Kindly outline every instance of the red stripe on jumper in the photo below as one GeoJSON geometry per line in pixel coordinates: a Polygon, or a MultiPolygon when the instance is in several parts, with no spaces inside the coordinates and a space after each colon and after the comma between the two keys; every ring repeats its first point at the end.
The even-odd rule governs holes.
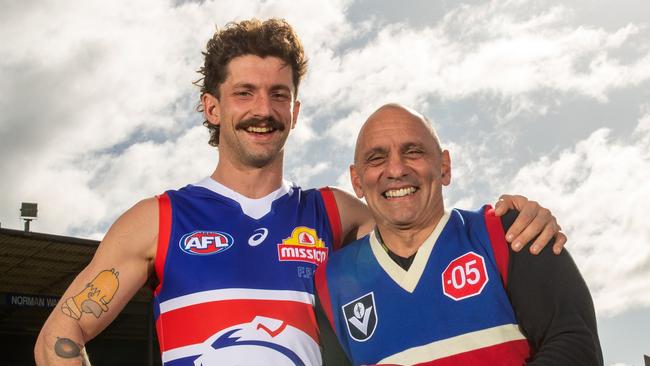
{"type": "Polygon", "coordinates": [[[170,200],[166,192],[161,195],[157,196],[159,207],[159,219],[157,249],[154,262],[154,267],[158,280],[158,284],[154,291],[154,296],[158,294],[162,288],[164,277],[164,268],[166,260],[171,232],[172,220],[172,212],[170,200]]]}
{"type": "Polygon", "coordinates": [[[319,296],[320,303],[327,318],[335,334],[337,331],[333,321],[333,314],[332,310],[330,294],[328,288],[326,273],[327,264],[325,263],[317,268],[315,275],[315,287],[318,298],[319,296]]]}
{"type": "Polygon", "coordinates": [[[496,261],[497,268],[501,276],[504,288],[507,288],[508,274],[509,251],[508,244],[505,238],[505,233],[501,222],[500,217],[496,216],[494,210],[490,205],[486,205],[485,216],[485,221],[495,259],[496,261]]]}
{"type": "Polygon", "coordinates": [[[334,251],[340,248],[342,244],[341,242],[342,238],[342,229],[340,216],[338,208],[334,194],[330,187],[324,187],[319,189],[323,200],[332,231],[333,239],[334,242],[332,244],[334,251]]]}
{"type": "Polygon", "coordinates": [[[159,332],[163,330],[165,337],[160,346],[163,352],[175,348],[204,342],[209,337],[224,329],[238,324],[249,323],[257,316],[261,316],[280,320],[305,332],[318,343],[316,320],[312,305],[293,301],[267,300],[223,300],[193,305],[163,313],[157,319],[156,326],[159,332]]]}

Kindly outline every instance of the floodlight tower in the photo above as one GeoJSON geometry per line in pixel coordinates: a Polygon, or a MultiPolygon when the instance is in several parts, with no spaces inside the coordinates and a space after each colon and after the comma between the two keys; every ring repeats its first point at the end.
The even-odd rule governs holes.
{"type": "Polygon", "coordinates": [[[25,232],[29,232],[30,226],[30,221],[37,219],[37,203],[28,203],[22,202],[20,211],[21,213],[21,217],[24,221],[24,228],[25,232]]]}

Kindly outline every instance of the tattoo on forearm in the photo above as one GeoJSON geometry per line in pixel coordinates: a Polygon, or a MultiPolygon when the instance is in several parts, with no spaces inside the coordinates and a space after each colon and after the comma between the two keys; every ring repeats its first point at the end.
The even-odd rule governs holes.
{"type": "Polygon", "coordinates": [[[119,286],[118,273],[115,269],[101,271],[80,293],[72,297],[67,298],[61,307],[63,313],[72,318],[79,320],[83,313],[92,313],[97,319],[104,312],[108,311],[108,305],[113,298],[119,286]]]}
{"type": "Polygon", "coordinates": [[[54,347],[55,353],[59,356],[63,358],[72,358],[79,357],[81,354],[82,347],[78,344],[68,338],[57,338],[57,342],[56,340],[54,347]]]}

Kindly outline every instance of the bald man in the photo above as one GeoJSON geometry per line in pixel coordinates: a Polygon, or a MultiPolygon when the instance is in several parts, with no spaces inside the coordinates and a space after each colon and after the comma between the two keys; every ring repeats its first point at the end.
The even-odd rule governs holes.
{"type": "Polygon", "coordinates": [[[516,215],[514,211],[500,220],[488,204],[478,211],[445,210],[441,188],[451,183],[451,161],[449,151],[441,149],[437,135],[422,115],[406,107],[392,104],[381,107],[371,115],[360,131],[350,172],[355,193],[360,198],[365,198],[376,223],[375,231],[331,256],[327,264],[320,267],[316,274],[317,312],[320,323],[325,364],[473,365],[593,365],[603,363],[597,332],[593,304],[587,287],[568,252],[555,257],[547,250],[534,260],[529,253],[516,253],[508,248],[504,235],[516,215]]]}

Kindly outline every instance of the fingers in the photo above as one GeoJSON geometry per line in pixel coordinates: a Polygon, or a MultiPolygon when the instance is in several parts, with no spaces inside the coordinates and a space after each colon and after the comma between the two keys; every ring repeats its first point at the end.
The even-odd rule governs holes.
{"type": "Polygon", "coordinates": [[[507,195],[503,194],[495,205],[495,216],[501,216],[511,209],[515,209],[520,212],[517,218],[508,231],[506,235],[506,240],[511,243],[514,251],[518,252],[526,244],[532,241],[529,251],[533,254],[538,254],[554,237],[553,252],[558,255],[562,250],[567,241],[567,236],[563,233],[555,218],[549,210],[540,206],[536,201],[529,201],[526,197],[518,195],[507,195]]]}
{"type": "Polygon", "coordinates": [[[522,244],[532,241],[529,251],[533,254],[538,254],[555,236],[555,240],[553,247],[554,254],[559,254],[567,240],[566,236],[560,232],[561,228],[557,223],[555,218],[547,208],[539,207],[534,218],[513,241],[513,250],[517,251],[522,248],[522,244]]]}
{"type": "Polygon", "coordinates": [[[512,204],[511,199],[512,198],[508,195],[501,195],[495,205],[494,210],[496,216],[501,216],[507,212],[508,208],[508,203],[512,204]]]}
{"type": "Polygon", "coordinates": [[[555,237],[555,242],[553,245],[553,252],[557,255],[559,255],[567,241],[567,238],[565,234],[560,231],[558,231],[555,237]]]}
{"type": "Polygon", "coordinates": [[[529,250],[533,254],[537,254],[551,241],[558,231],[557,225],[555,223],[554,219],[547,223],[542,231],[533,242],[529,250]]]}
{"type": "Polygon", "coordinates": [[[495,216],[501,216],[506,213],[510,209],[518,209],[518,207],[524,206],[527,201],[527,198],[522,196],[516,195],[509,195],[505,194],[501,195],[495,205],[495,216]]]}
{"type": "Polygon", "coordinates": [[[506,240],[510,242],[514,251],[518,251],[527,243],[543,230],[549,218],[537,218],[540,208],[538,203],[534,201],[527,201],[520,210],[520,212],[515,221],[509,229],[506,235],[506,240]]]}

